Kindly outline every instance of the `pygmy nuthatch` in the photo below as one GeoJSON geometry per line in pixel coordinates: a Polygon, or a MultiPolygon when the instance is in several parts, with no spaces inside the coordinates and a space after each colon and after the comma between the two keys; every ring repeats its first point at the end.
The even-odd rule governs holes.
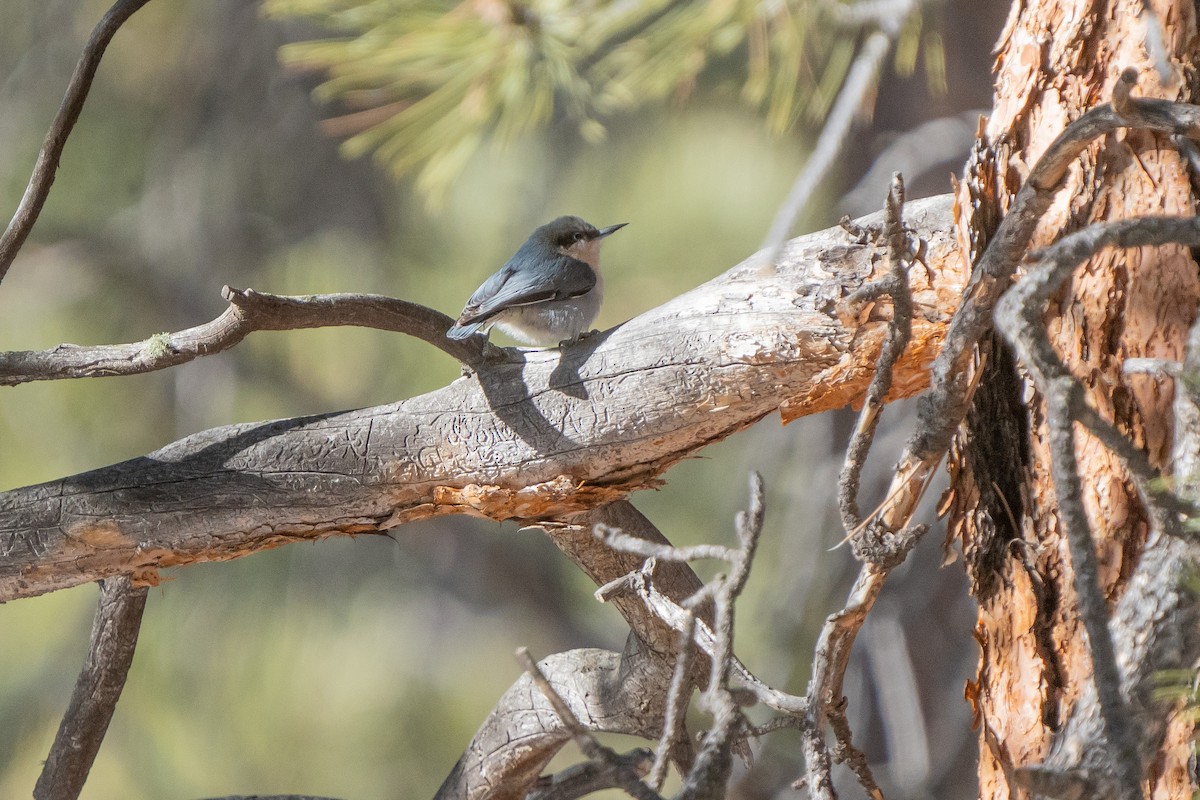
{"type": "Polygon", "coordinates": [[[563,216],[537,228],[509,261],[481,285],[470,298],[456,323],[446,334],[451,339],[464,339],[481,330],[486,336],[493,324],[516,339],[532,344],[547,345],[577,338],[589,326],[599,310],[603,284],[599,266],[601,240],[628,224],[624,223],[600,229],[575,216],[563,216]]]}

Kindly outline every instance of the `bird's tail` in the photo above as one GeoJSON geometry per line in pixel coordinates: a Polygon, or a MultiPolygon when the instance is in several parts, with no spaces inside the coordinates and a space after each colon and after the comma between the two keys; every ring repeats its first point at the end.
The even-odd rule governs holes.
{"type": "Polygon", "coordinates": [[[467,339],[472,335],[478,332],[484,323],[482,322],[477,322],[464,325],[454,325],[446,333],[447,338],[457,340],[467,339]]]}

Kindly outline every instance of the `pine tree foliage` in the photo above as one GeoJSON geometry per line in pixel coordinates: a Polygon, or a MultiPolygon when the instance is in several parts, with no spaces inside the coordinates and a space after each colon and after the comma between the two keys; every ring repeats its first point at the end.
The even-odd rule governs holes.
{"type": "MultiPolygon", "coordinates": [[[[574,126],[585,140],[596,142],[605,136],[604,119],[646,104],[683,102],[699,87],[733,91],[765,115],[771,132],[786,133],[800,120],[817,121],[826,113],[853,59],[863,26],[844,23],[846,6],[815,0],[692,0],[594,0],[580,3],[567,0],[468,0],[454,5],[426,0],[266,0],[267,14],[308,18],[330,32],[330,38],[287,45],[280,55],[291,66],[320,71],[329,77],[317,90],[318,100],[337,104],[348,113],[331,121],[331,130],[347,136],[343,149],[349,157],[374,152],[397,176],[419,168],[418,187],[435,194],[451,184],[478,149],[488,141],[503,144],[551,125],[574,126]]],[[[920,19],[915,14],[904,27],[897,50],[897,67],[911,72],[923,41],[927,68],[936,83],[940,51],[935,36],[922,35],[920,19]]]]}

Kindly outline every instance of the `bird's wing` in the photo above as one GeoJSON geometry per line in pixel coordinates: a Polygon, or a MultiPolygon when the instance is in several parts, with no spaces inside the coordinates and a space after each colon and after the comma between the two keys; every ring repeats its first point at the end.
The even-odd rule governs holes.
{"type": "Polygon", "coordinates": [[[543,263],[543,267],[532,270],[515,268],[512,261],[485,281],[470,298],[457,323],[463,325],[484,320],[505,309],[554,300],[567,299],[585,294],[595,286],[597,279],[594,270],[585,262],[563,255],[558,255],[553,259],[543,263]]]}

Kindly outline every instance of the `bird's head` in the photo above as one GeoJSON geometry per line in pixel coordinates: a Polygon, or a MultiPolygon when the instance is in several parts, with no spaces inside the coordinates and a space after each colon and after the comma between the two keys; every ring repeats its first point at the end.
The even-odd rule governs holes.
{"type": "Polygon", "coordinates": [[[628,224],[623,223],[599,229],[579,217],[571,216],[562,216],[538,228],[532,236],[542,244],[550,246],[559,252],[587,263],[595,269],[599,264],[599,255],[601,240],[628,224]]]}

